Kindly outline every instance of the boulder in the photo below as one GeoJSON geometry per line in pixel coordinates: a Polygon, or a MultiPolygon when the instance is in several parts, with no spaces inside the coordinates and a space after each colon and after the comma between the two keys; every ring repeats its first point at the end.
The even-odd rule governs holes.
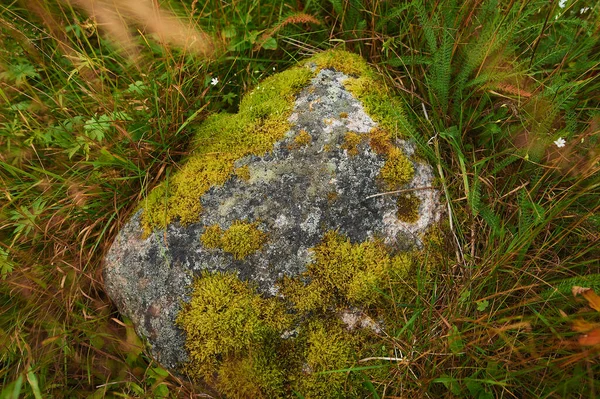
{"type": "MultiPolygon", "coordinates": [[[[210,117],[199,129],[193,151],[179,171],[152,192],[118,234],[105,259],[104,280],[106,290],[122,314],[131,319],[139,335],[146,338],[153,358],[169,369],[205,379],[216,376],[217,386],[231,368],[228,358],[230,354],[238,369],[258,367],[259,358],[242,358],[250,346],[266,342],[256,330],[289,341],[302,334],[344,336],[356,326],[369,326],[380,332],[379,324],[355,317],[378,300],[373,287],[391,272],[410,274],[411,266],[406,255],[420,251],[425,235],[440,218],[439,192],[434,188],[433,168],[420,158],[410,140],[410,127],[403,116],[400,102],[388,93],[381,79],[358,56],[334,50],[320,54],[287,71],[266,79],[242,100],[238,115],[221,114],[210,117]],[[231,330],[211,335],[201,331],[212,323],[212,328],[235,329],[244,343],[228,343],[223,336],[231,330]],[[351,315],[352,323],[341,330],[324,324],[331,314],[351,315]],[[195,356],[197,361],[213,365],[200,373],[189,372],[195,356]],[[213,312],[215,304],[209,290],[218,290],[223,309],[213,312]],[[237,320],[232,326],[218,323],[224,313],[237,320]],[[203,353],[204,339],[215,347],[203,353]],[[255,306],[261,309],[247,313],[243,306],[255,306]],[[215,275],[224,276],[225,280],[206,280],[215,275]],[[243,283],[233,284],[231,275],[243,283]]],[[[261,381],[255,394],[273,397],[283,394],[292,380],[283,376],[293,367],[288,364],[269,373],[275,381],[273,390],[261,381]]],[[[325,366],[310,363],[310,349],[297,349],[299,374],[325,366]]],[[[289,345],[268,340],[271,353],[289,345]]],[[[220,389],[225,392],[237,385],[224,381],[220,389]]],[[[319,397],[318,388],[305,388],[311,397],[319,397]]]]}

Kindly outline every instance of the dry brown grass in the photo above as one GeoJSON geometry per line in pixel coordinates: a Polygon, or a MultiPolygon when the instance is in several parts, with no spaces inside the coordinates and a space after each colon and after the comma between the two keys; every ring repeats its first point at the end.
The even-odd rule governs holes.
{"type": "MultiPolygon", "coordinates": [[[[104,31],[114,44],[130,57],[135,58],[139,51],[136,35],[150,34],[165,46],[174,46],[202,57],[209,58],[213,57],[218,47],[214,39],[209,35],[201,30],[190,21],[183,21],[167,11],[158,7],[157,2],[150,0],[131,1],[127,0],[61,0],[63,5],[79,8],[89,15],[101,31],[104,31]]],[[[51,31],[54,37],[60,38],[65,36],[60,32],[64,29],[59,18],[50,11],[48,1],[44,0],[22,1],[25,7],[37,14],[51,31]]],[[[65,53],[70,54],[63,47],[65,53]]],[[[59,40],[64,45],[65,41],[59,40]]]]}

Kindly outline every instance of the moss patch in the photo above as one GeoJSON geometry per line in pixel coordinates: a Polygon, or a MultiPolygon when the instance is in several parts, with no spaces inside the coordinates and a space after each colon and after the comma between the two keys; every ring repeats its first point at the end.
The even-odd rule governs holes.
{"type": "Polygon", "coordinates": [[[363,138],[361,135],[354,132],[347,132],[344,137],[344,141],[340,148],[347,150],[349,155],[354,156],[358,154],[358,145],[362,142],[363,138]]]}
{"type": "Polygon", "coordinates": [[[387,190],[398,190],[404,185],[410,182],[414,176],[414,168],[412,164],[399,148],[392,147],[389,152],[388,156],[385,163],[380,172],[380,177],[384,182],[387,190]]]}
{"type": "Polygon", "coordinates": [[[419,208],[420,202],[419,198],[413,195],[402,195],[396,200],[397,206],[397,216],[399,220],[404,222],[411,223],[415,223],[419,218],[419,208]]]}
{"type": "MultiPolygon", "coordinates": [[[[356,306],[366,311],[396,306],[398,300],[406,300],[411,293],[407,285],[414,280],[413,271],[416,259],[427,263],[430,256],[417,253],[396,253],[377,239],[355,244],[336,231],[328,231],[320,244],[313,248],[314,260],[303,275],[284,279],[280,287],[280,296],[265,298],[258,294],[255,288],[232,274],[204,273],[194,282],[191,300],[178,315],[177,322],[186,333],[186,346],[191,358],[182,371],[193,378],[207,381],[228,397],[259,398],[293,397],[295,391],[306,398],[364,397],[366,393],[361,391],[360,374],[334,371],[352,368],[361,357],[372,356],[381,346],[367,329],[348,330],[337,315],[338,310],[356,306]]],[[[220,227],[210,226],[202,236],[208,243],[219,242],[224,234],[220,227]]],[[[372,320],[385,320],[386,326],[391,327],[395,320],[385,318],[386,312],[372,320]]]]}
{"type": "Polygon", "coordinates": [[[208,118],[199,130],[194,141],[195,150],[180,170],[170,179],[153,190],[143,203],[142,224],[147,235],[155,228],[164,228],[175,219],[179,219],[182,224],[196,222],[202,210],[200,198],[210,187],[223,184],[234,172],[234,161],[249,154],[262,155],[271,150],[274,144],[283,138],[285,133],[290,127],[287,120],[293,108],[294,96],[299,90],[308,84],[314,73],[307,69],[296,67],[283,72],[266,79],[252,92],[242,99],[238,115],[220,114],[208,118]]]}
{"type": "Polygon", "coordinates": [[[319,374],[323,372],[346,369],[352,366],[356,359],[355,347],[358,342],[357,337],[352,335],[337,322],[324,323],[320,321],[314,321],[307,326],[305,355],[307,372],[298,380],[296,388],[306,398],[328,398],[357,397],[356,388],[352,387],[349,380],[356,379],[342,371],[333,373],[319,374]]]}
{"type": "Polygon", "coordinates": [[[233,255],[236,260],[242,260],[259,250],[267,242],[267,235],[258,229],[257,223],[252,223],[236,221],[225,231],[218,225],[214,225],[206,227],[204,232],[201,236],[200,239],[206,248],[213,249],[217,248],[233,255]]]}
{"type": "Polygon", "coordinates": [[[382,242],[377,240],[354,244],[347,238],[335,232],[331,231],[326,233],[321,243],[313,249],[316,261],[309,265],[302,278],[311,281],[307,284],[303,284],[298,281],[284,281],[282,293],[290,299],[299,310],[306,311],[324,310],[328,307],[340,305],[354,304],[364,306],[376,303],[380,298],[380,291],[378,287],[389,277],[390,273],[399,273],[407,278],[411,267],[411,260],[409,256],[403,253],[392,256],[389,249],[382,242]]]}
{"type": "MultiPolygon", "coordinates": [[[[291,319],[285,312],[280,302],[275,298],[263,299],[248,283],[240,281],[234,274],[204,273],[194,281],[191,301],[182,308],[176,321],[186,334],[186,346],[191,358],[184,368],[184,372],[194,378],[213,381],[214,375],[226,376],[231,366],[231,362],[243,363],[255,377],[264,373],[278,373],[273,370],[265,370],[259,357],[268,355],[263,351],[271,348],[269,343],[279,332],[290,326],[291,319]]],[[[219,384],[230,390],[232,385],[243,385],[249,380],[242,378],[237,384],[228,380],[219,384]]],[[[260,378],[255,382],[261,390],[260,378]]]]}
{"type": "Polygon", "coordinates": [[[317,54],[304,62],[304,64],[313,63],[317,65],[318,70],[325,69],[334,69],[351,76],[374,76],[373,72],[369,67],[365,60],[361,56],[357,54],[341,50],[329,50],[317,54]]]}
{"type": "Polygon", "coordinates": [[[250,180],[250,173],[248,165],[244,165],[244,166],[235,169],[235,173],[237,177],[241,179],[241,180],[248,181],[250,180]]]}
{"type": "Polygon", "coordinates": [[[302,147],[307,145],[311,143],[312,141],[312,136],[305,130],[301,130],[294,138],[294,142],[297,147],[302,147]]]}

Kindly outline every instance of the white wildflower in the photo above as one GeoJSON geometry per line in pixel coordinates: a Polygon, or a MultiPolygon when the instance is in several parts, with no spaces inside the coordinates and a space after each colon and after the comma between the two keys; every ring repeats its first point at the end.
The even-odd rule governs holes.
{"type": "Polygon", "coordinates": [[[559,0],[558,5],[561,8],[565,8],[566,4],[568,0],[559,0]]]}
{"type": "Polygon", "coordinates": [[[559,148],[565,147],[566,141],[561,137],[554,141],[554,144],[559,148]]]}
{"type": "Polygon", "coordinates": [[[590,10],[590,7],[584,7],[580,9],[580,14],[583,14],[590,10]]]}
{"type": "Polygon", "coordinates": [[[218,78],[216,77],[214,78],[212,78],[211,83],[211,85],[216,86],[219,82],[218,78]]]}

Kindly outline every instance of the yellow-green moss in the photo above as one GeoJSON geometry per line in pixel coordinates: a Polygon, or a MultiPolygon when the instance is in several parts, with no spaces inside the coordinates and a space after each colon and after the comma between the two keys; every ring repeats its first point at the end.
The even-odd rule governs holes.
{"type": "MultiPolygon", "coordinates": [[[[192,154],[182,168],[170,179],[153,190],[143,202],[142,226],[147,234],[156,228],[163,228],[177,218],[184,224],[196,221],[203,210],[199,198],[212,186],[221,185],[235,172],[234,161],[248,154],[263,155],[272,149],[274,143],[282,139],[284,134],[290,127],[287,119],[293,108],[294,95],[309,82],[314,73],[304,67],[295,67],[268,78],[242,99],[238,115],[218,114],[207,119],[197,133],[192,154]]],[[[405,136],[411,129],[402,111],[402,105],[397,97],[392,96],[382,81],[359,55],[339,50],[332,50],[318,54],[301,64],[315,63],[318,69],[333,68],[354,77],[347,79],[344,84],[363,104],[368,114],[392,137],[405,136]]],[[[299,135],[298,139],[304,143],[306,138],[299,135]]],[[[241,178],[247,175],[240,171],[241,178]]]]}
{"type": "Polygon", "coordinates": [[[148,233],[155,228],[163,228],[177,218],[184,224],[197,221],[202,210],[200,198],[210,187],[223,184],[234,172],[234,161],[249,154],[262,155],[271,150],[274,143],[281,140],[290,126],[287,119],[293,108],[294,95],[308,83],[313,74],[309,69],[297,67],[287,70],[265,80],[252,92],[242,99],[238,115],[220,114],[208,118],[199,130],[194,141],[195,150],[179,171],[170,180],[163,183],[152,192],[143,203],[144,212],[142,218],[143,229],[148,233]]]}
{"type": "Polygon", "coordinates": [[[345,133],[343,145],[340,147],[347,150],[349,155],[353,156],[358,154],[358,145],[362,142],[363,136],[354,132],[349,132],[345,133]]]}
{"type": "Polygon", "coordinates": [[[416,222],[419,218],[419,208],[420,202],[419,198],[413,195],[400,195],[396,202],[397,204],[397,216],[399,220],[404,222],[411,223],[416,222]]]}
{"type": "Polygon", "coordinates": [[[312,137],[306,130],[302,130],[295,136],[294,140],[295,144],[299,147],[305,146],[311,143],[312,141],[312,137]]]}
{"type": "Polygon", "coordinates": [[[221,236],[223,235],[223,231],[220,226],[215,224],[210,226],[205,227],[204,231],[200,238],[203,245],[207,248],[212,249],[216,249],[221,247],[221,236]]]}
{"type": "Polygon", "coordinates": [[[343,370],[351,367],[356,360],[355,347],[357,343],[356,337],[351,334],[338,322],[332,321],[328,323],[317,320],[312,322],[307,326],[305,355],[307,371],[297,382],[295,388],[305,399],[320,399],[329,398],[356,397],[356,383],[351,385],[352,376],[343,370]],[[329,371],[342,370],[337,372],[329,371]]]}
{"type": "Polygon", "coordinates": [[[200,239],[206,248],[218,248],[233,255],[235,259],[241,260],[261,249],[267,240],[267,235],[258,229],[258,224],[239,221],[235,221],[227,230],[223,231],[218,224],[206,227],[204,232],[201,236],[200,239]]]}
{"type": "MultiPolygon", "coordinates": [[[[194,378],[212,381],[214,376],[224,365],[224,361],[244,361],[256,364],[255,353],[259,353],[269,346],[268,343],[282,331],[290,326],[291,318],[286,313],[280,301],[275,298],[263,299],[248,283],[240,281],[235,274],[204,273],[194,281],[190,302],[184,305],[177,317],[176,321],[186,334],[186,348],[189,353],[189,361],[184,367],[184,372],[194,378]]],[[[253,371],[260,372],[255,367],[249,366],[253,371]]]]}
{"type": "Polygon", "coordinates": [[[379,288],[388,277],[390,273],[401,273],[407,277],[411,266],[411,259],[407,254],[390,255],[390,250],[380,240],[375,240],[352,244],[349,239],[333,231],[329,231],[325,235],[321,243],[312,249],[315,255],[315,261],[309,265],[304,276],[311,281],[307,284],[284,284],[283,294],[288,296],[297,308],[304,311],[320,310],[334,304],[335,300],[365,306],[379,301],[380,293],[379,288]]]}
{"type": "Polygon", "coordinates": [[[373,128],[369,133],[369,145],[377,154],[382,155],[388,155],[392,146],[393,148],[391,134],[389,131],[379,128],[373,128]]]}
{"type": "MultiPolygon", "coordinates": [[[[194,282],[190,303],[184,304],[176,322],[186,333],[186,346],[191,358],[182,371],[196,379],[203,379],[211,384],[221,393],[233,398],[289,398],[294,390],[306,398],[362,397],[361,387],[355,374],[341,371],[352,367],[359,357],[369,356],[375,337],[366,330],[347,330],[336,312],[349,306],[358,306],[362,309],[382,309],[410,297],[412,291],[408,288],[414,281],[414,259],[421,259],[421,255],[410,253],[393,254],[393,250],[377,239],[355,244],[338,232],[328,231],[320,244],[313,248],[314,260],[303,275],[285,278],[280,286],[279,296],[268,298],[261,297],[255,289],[232,274],[204,273],[194,282]]],[[[209,226],[202,237],[209,243],[220,242],[224,233],[218,226],[209,226]]],[[[389,325],[396,322],[385,313],[377,317],[389,325]]]]}
{"type": "Polygon", "coordinates": [[[370,76],[374,74],[364,59],[360,55],[342,50],[329,50],[317,54],[304,62],[307,63],[316,63],[318,70],[325,69],[334,69],[348,75],[359,76],[368,75],[370,76]]]}
{"type": "Polygon", "coordinates": [[[362,104],[365,110],[381,128],[389,131],[394,137],[406,137],[412,134],[412,128],[405,115],[401,101],[398,97],[393,95],[385,85],[382,79],[372,74],[365,74],[357,78],[350,78],[344,81],[344,85],[362,104]]]}
{"type": "Polygon", "coordinates": [[[240,398],[257,399],[261,398],[268,399],[285,397],[287,377],[285,368],[280,367],[286,364],[279,359],[278,348],[274,347],[270,347],[267,342],[267,346],[253,351],[245,356],[237,357],[230,356],[225,358],[219,368],[217,381],[216,385],[221,393],[225,394],[227,398],[240,398]]]}
{"type": "Polygon", "coordinates": [[[327,290],[325,286],[314,281],[306,284],[297,278],[293,278],[285,277],[280,285],[280,292],[285,298],[293,304],[295,310],[303,313],[307,313],[315,311],[325,311],[332,303],[333,299],[332,292],[327,290]]]}
{"type": "Polygon", "coordinates": [[[241,167],[235,169],[235,173],[237,177],[245,181],[249,181],[250,179],[250,173],[248,165],[245,165],[241,167]]]}
{"type": "Polygon", "coordinates": [[[399,148],[393,146],[390,150],[384,165],[380,171],[380,177],[384,182],[387,190],[397,190],[412,180],[414,176],[414,168],[412,164],[399,148]]]}

